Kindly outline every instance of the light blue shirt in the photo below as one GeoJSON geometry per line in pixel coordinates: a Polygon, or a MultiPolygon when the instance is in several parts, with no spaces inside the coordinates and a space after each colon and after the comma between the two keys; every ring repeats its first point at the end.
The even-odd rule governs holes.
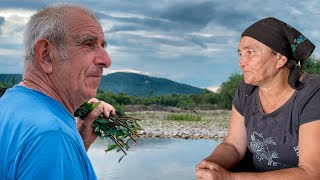
{"type": "Polygon", "coordinates": [[[30,179],[35,180],[39,179],[52,180],[64,179],[73,180],[96,179],[95,173],[86,153],[82,139],[76,127],[76,123],[74,117],[68,112],[66,108],[57,101],[46,95],[37,91],[29,89],[19,85],[16,85],[5,93],[0,99],[0,179],[30,179]]]}

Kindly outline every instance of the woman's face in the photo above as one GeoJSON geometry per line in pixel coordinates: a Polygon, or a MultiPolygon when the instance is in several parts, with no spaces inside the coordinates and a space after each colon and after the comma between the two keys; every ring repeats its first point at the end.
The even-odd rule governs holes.
{"type": "Polygon", "coordinates": [[[239,65],[243,74],[245,83],[253,85],[259,86],[264,83],[266,83],[275,76],[278,70],[277,65],[278,60],[277,56],[272,49],[260,42],[248,36],[245,36],[241,38],[238,50],[239,56],[240,54],[239,65]]]}

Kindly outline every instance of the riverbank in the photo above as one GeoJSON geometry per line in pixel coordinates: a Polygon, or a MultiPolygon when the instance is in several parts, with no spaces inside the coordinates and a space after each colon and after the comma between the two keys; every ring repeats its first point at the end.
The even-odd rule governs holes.
{"type": "Polygon", "coordinates": [[[177,112],[159,111],[141,111],[131,112],[127,113],[127,115],[141,119],[142,120],[138,122],[144,130],[139,133],[141,138],[170,138],[193,139],[209,139],[222,140],[227,134],[230,111],[222,110],[208,110],[204,111],[200,110],[198,111],[181,111],[177,112]],[[196,120],[174,120],[169,118],[174,114],[174,115],[182,116],[186,115],[194,117],[197,117],[196,120]]]}

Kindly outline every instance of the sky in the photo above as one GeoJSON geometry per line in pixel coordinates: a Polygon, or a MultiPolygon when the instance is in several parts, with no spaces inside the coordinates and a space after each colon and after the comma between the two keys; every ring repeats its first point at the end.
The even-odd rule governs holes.
{"type": "MultiPolygon", "coordinates": [[[[38,10],[50,3],[67,2],[84,5],[95,12],[103,29],[107,43],[107,50],[113,63],[110,68],[104,70],[104,74],[116,72],[132,72],[144,74],[149,76],[165,78],[182,83],[202,88],[215,89],[225,82],[232,73],[240,72],[238,65],[239,56],[237,50],[241,34],[250,25],[263,18],[274,17],[286,22],[300,31],[317,46],[320,45],[320,0],[310,0],[306,1],[294,0],[281,1],[277,0],[268,0],[264,1],[258,0],[230,0],[226,1],[220,0],[103,0],[71,0],[67,1],[51,0],[29,0],[25,2],[20,0],[0,0],[0,73],[23,73],[24,62],[23,35],[24,28],[30,16],[38,10]]],[[[315,57],[319,57],[320,53],[319,47],[313,53],[315,57]]]]}

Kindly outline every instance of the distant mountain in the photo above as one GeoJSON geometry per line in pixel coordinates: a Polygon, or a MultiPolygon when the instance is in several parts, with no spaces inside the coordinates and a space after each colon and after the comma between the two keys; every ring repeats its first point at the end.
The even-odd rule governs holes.
{"type": "MultiPolygon", "coordinates": [[[[142,96],[146,96],[151,93],[154,95],[163,95],[175,93],[178,94],[197,94],[201,93],[205,90],[203,89],[184,84],[180,83],[167,79],[148,76],[134,73],[117,72],[103,76],[100,85],[100,89],[106,91],[110,91],[117,94],[120,93],[124,93],[130,95],[142,96]]],[[[6,82],[10,84],[13,77],[15,78],[15,83],[21,82],[21,74],[0,74],[0,82],[6,82]]]]}
{"type": "Polygon", "coordinates": [[[179,83],[168,79],[152,77],[144,75],[133,73],[129,73],[120,72],[116,73],[109,74],[103,77],[101,81],[100,88],[106,91],[110,91],[116,93],[125,93],[130,95],[145,96],[152,92],[156,95],[163,95],[175,93],[178,94],[198,94],[204,91],[203,89],[184,84],[179,83]]]}

